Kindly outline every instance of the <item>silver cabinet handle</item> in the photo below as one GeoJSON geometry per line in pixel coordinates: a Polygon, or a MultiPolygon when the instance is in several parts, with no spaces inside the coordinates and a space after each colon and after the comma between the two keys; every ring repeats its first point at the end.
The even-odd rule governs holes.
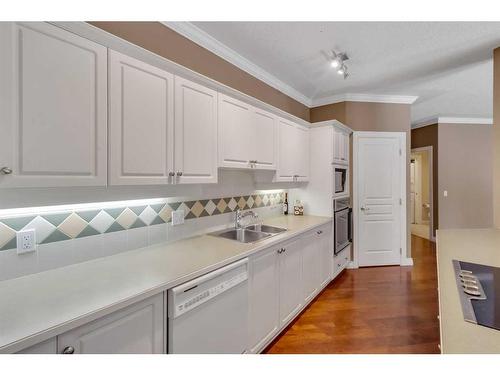
{"type": "Polygon", "coordinates": [[[283,253],[285,250],[284,248],[280,248],[278,251],[279,254],[283,253]]]}
{"type": "Polygon", "coordinates": [[[324,231],[320,230],[318,231],[317,232],[318,236],[319,235],[323,233],[323,232],[324,231]]]}
{"type": "Polygon", "coordinates": [[[179,176],[179,177],[183,175],[183,172],[179,171],[177,172],[177,176],[179,176]]]}
{"type": "Polygon", "coordinates": [[[173,171],[169,172],[168,176],[169,175],[171,177],[175,176],[175,174],[173,171]]]}
{"type": "Polygon", "coordinates": [[[369,211],[370,209],[370,208],[362,206],[360,209],[363,211],[369,211]]]}
{"type": "Polygon", "coordinates": [[[74,354],[75,350],[74,347],[70,346],[68,346],[63,349],[62,354],[74,354]]]}
{"type": "Polygon", "coordinates": [[[11,168],[7,167],[4,167],[0,168],[0,174],[7,175],[13,174],[11,173],[13,172],[11,168]]]}

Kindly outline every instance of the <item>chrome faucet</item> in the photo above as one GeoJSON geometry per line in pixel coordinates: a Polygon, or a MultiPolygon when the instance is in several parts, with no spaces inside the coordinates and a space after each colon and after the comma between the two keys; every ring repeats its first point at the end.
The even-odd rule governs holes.
{"type": "Polygon", "coordinates": [[[251,210],[250,210],[243,213],[241,210],[242,209],[237,209],[235,213],[235,228],[240,230],[241,226],[240,222],[244,217],[251,216],[254,218],[257,218],[258,216],[259,215],[251,210]]]}

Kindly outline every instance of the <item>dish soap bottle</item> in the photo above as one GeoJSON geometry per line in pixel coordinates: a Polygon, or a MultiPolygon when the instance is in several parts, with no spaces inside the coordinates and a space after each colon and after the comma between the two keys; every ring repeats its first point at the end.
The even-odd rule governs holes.
{"type": "Polygon", "coordinates": [[[284,215],[288,215],[288,193],[285,193],[285,197],[283,205],[283,213],[284,215]]]}

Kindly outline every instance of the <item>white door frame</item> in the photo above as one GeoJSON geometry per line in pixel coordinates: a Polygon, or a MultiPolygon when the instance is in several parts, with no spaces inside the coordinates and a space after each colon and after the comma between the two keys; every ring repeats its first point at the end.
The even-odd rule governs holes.
{"type": "MultiPolygon", "coordinates": [[[[421,183],[422,173],[422,159],[421,155],[416,154],[414,160],[415,158],[414,169],[415,177],[416,177],[415,181],[419,181],[420,183],[415,184],[414,189],[415,197],[414,201],[415,205],[414,210],[415,216],[415,220],[414,220],[416,224],[421,224],[422,220],[422,187],[421,183]]],[[[411,155],[409,159],[412,159],[411,155]]]]}
{"type": "Polygon", "coordinates": [[[407,240],[408,236],[407,229],[407,158],[406,132],[376,132],[362,131],[360,132],[353,132],[353,222],[353,250],[353,260],[350,266],[353,268],[359,268],[359,250],[358,246],[359,242],[358,232],[360,227],[359,222],[360,217],[358,200],[359,196],[358,190],[359,184],[357,173],[359,161],[358,157],[359,137],[368,137],[379,138],[398,135],[401,155],[400,170],[401,180],[400,197],[401,201],[400,210],[400,246],[401,250],[400,257],[400,265],[413,265],[413,260],[407,257],[407,240]]]}
{"type": "Polygon", "coordinates": [[[430,211],[429,234],[429,238],[434,242],[436,241],[433,229],[434,225],[434,214],[433,209],[434,205],[433,188],[433,146],[432,145],[416,148],[411,149],[411,152],[420,152],[424,151],[428,152],[429,170],[429,191],[430,211]]]}

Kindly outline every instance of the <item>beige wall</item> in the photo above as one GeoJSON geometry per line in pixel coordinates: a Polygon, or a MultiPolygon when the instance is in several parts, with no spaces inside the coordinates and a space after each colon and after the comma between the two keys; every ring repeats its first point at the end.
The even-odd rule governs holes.
{"type": "Polygon", "coordinates": [[[177,33],[159,22],[109,22],[89,22],[90,24],[146,49],[197,72],[235,89],[303,119],[309,121],[310,111],[308,107],[277,90],[188,39],[177,33]]]}
{"type": "MultiPolygon", "coordinates": [[[[421,190],[422,204],[430,204],[430,165],[429,167],[430,160],[428,152],[420,152],[421,158],[421,190]]],[[[422,211],[421,221],[429,221],[428,210],[422,207],[422,211]]]]}
{"type": "Polygon", "coordinates": [[[496,48],[494,52],[493,87],[493,199],[494,221],[494,227],[500,227],[500,48],[496,48]]]}
{"type": "Polygon", "coordinates": [[[488,125],[466,124],[439,124],[438,128],[439,136],[439,152],[438,156],[439,176],[439,229],[458,228],[484,228],[493,226],[493,211],[492,202],[493,198],[492,127],[488,125]],[[448,196],[444,197],[444,190],[448,190],[448,196]]]}
{"type": "Polygon", "coordinates": [[[411,149],[428,146],[432,146],[433,154],[432,153],[433,175],[433,227],[434,233],[438,229],[439,221],[439,201],[437,198],[439,195],[438,182],[439,184],[439,168],[438,161],[439,145],[438,141],[439,137],[438,130],[438,123],[423,127],[411,130],[411,149]]]}

